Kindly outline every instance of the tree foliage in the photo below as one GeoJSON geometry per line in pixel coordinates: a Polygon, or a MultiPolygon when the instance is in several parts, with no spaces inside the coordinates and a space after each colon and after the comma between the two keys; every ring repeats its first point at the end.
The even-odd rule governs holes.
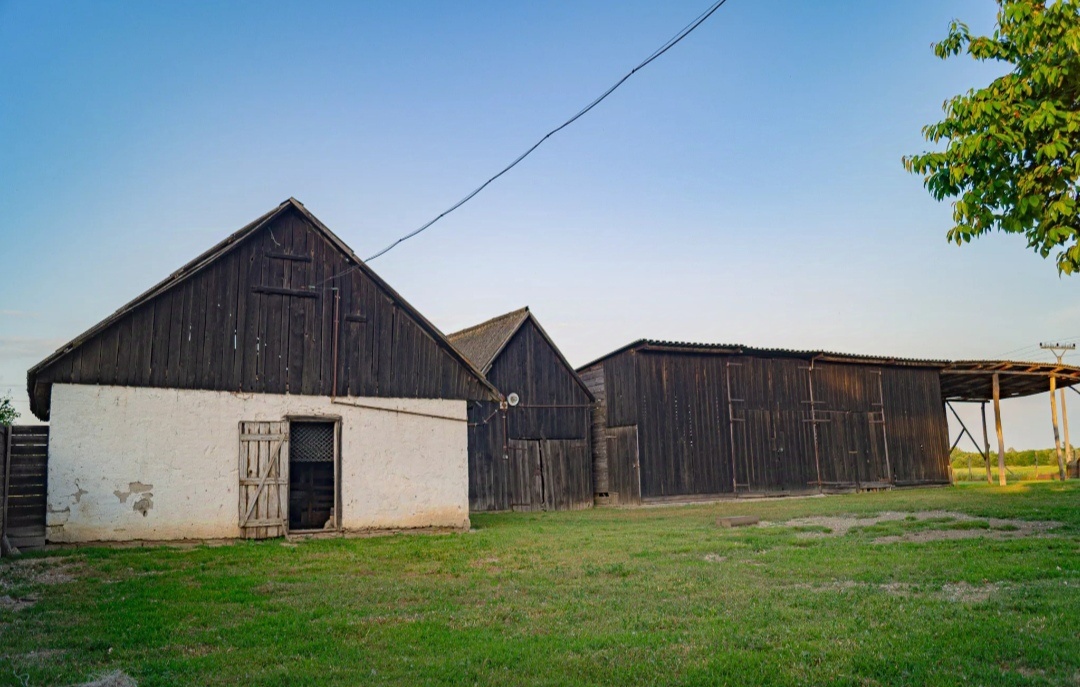
{"type": "Polygon", "coordinates": [[[21,415],[14,409],[10,396],[0,397],[0,425],[10,426],[21,415]]]}
{"type": "Polygon", "coordinates": [[[993,60],[1013,65],[1010,71],[984,88],[974,89],[945,101],[943,121],[923,127],[924,138],[933,143],[946,142],[945,149],[903,158],[907,171],[924,175],[924,185],[936,199],[953,198],[953,226],[946,236],[959,245],[993,230],[1025,235],[1029,247],[1045,258],[1054,253],[1060,273],[1080,272],[1080,206],[1077,194],[1080,175],[1080,0],[999,0],[996,30],[989,36],[972,36],[966,24],[953,20],[946,38],[933,46],[936,55],[944,60],[964,52],[979,61],[993,60]]]}

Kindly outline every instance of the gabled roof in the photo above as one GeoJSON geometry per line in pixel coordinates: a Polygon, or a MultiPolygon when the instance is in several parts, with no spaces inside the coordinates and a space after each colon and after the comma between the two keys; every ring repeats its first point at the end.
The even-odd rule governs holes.
{"type": "Polygon", "coordinates": [[[244,240],[287,211],[294,210],[302,216],[352,263],[351,269],[357,269],[382,289],[428,334],[437,342],[441,342],[445,350],[498,399],[501,395],[479,370],[448,341],[443,333],[422,315],[393,289],[354,253],[352,249],[307,209],[300,201],[290,197],[276,207],[234,233],[171,274],[165,279],[66,344],[30,369],[27,374],[28,391],[31,401],[31,410],[40,417],[43,409],[47,414],[48,396],[44,397],[45,408],[41,408],[34,391],[35,379],[40,372],[73,351],[121,318],[146,302],[184,282],[231,251],[244,240]]]}
{"type": "Polygon", "coordinates": [[[589,398],[594,399],[593,395],[531,312],[526,306],[520,309],[512,311],[459,331],[447,335],[447,339],[467,357],[486,375],[512,338],[526,322],[531,321],[538,331],[589,398]]]}
{"type": "Polygon", "coordinates": [[[530,315],[528,306],[496,317],[462,330],[447,335],[447,339],[481,371],[485,374],[489,371],[494,360],[530,315]]]}

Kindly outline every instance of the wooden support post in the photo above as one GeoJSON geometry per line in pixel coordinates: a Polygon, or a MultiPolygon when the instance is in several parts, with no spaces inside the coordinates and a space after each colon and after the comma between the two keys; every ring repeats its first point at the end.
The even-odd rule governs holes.
{"type": "Polygon", "coordinates": [[[995,422],[998,445],[999,486],[1006,486],[1005,451],[1003,436],[1000,405],[1000,384],[999,373],[994,372],[992,379],[993,397],[995,418],[995,422]]]}
{"type": "Polygon", "coordinates": [[[992,484],[992,472],[989,460],[990,443],[988,437],[988,429],[986,415],[986,404],[985,401],[981,403],[981,409],[983,436],[984,440],[984,459],[986,471],[986,476],[988,484],[992,484]]]}
{"type": "Polygon", "coordinates": [[[1064,433],[1065,451],[1065,458],[1067,462],[1073,462],[1074,456],[1070,440],[1066,401],[1065,394],[1065,387],[1061,387],[1059,391],[1061,406],[1061,415],[1064,433]]]}
{"type": "Polygon", "coordinates": [[[1066,476],[1058,427],[1058,418],[1056,401],[1057,397],[1056,388],[1056,375],[1050,375],[1050,396],[1054,437],[1056,456],[1059,468],[1059,479],[1065,480],[1066,476]]]}

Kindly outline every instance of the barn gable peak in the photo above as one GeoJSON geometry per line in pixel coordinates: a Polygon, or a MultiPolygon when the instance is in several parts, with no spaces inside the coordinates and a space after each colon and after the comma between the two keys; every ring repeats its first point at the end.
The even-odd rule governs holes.
{"type": "Polygon", "coordinates": [[[296,199],[292,197],[232,234],[31,368],[27,377],[32,411],[43,420],[48,418],[50,389],[53,382],[325,395],[388,396],[427,398],[498,398],[498,394],[481,373],[447,341],[444,335],[374,272],[349,247],[296,199]]]}

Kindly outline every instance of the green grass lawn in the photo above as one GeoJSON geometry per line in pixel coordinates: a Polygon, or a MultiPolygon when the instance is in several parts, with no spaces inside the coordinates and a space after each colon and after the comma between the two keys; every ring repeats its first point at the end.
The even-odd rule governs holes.
{"type": "Polygon", "coordinates": [[[144,685],[358,685],[362,684],[529,685],[1080,685],[1080,484],[1031,481],[1002,489],[980,485],[815,498],[728,502],[705,505],[551,513],[475,515],[473,533],[286,542],[248,542],[216,547],[65,550],[0,562],[0,684],[71,684],[120,668],[144,685]],[[819,523],[723,529],[714,524],[718,515],[751,514],[775,523],[815,516],[946,510],[977,517],[963,520],[940,514],[856,525],[845,533],[819,523]],[[1063,526],[1023,537],[1027,528],[986,518],[1061,522],[1063,526]],[[931,540],[880,543],[918,534],[931,540]],[[16,611],[12,599],[37,601],[16,611]],[[934,540],[937,535],[981,536],[934,540]]]}

